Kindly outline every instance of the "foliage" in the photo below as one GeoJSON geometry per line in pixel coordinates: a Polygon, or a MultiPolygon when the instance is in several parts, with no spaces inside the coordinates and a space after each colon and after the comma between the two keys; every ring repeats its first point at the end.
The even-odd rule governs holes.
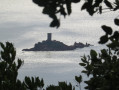
{"type": "MultiPolygon", "coordinates": [[[[84,82],[88,85],[84,88],[90,90],[118,90],[119,88],[119,55],[119,31],[112,32],[114,31],[110,26],[104,25],[101,27],[105,33],[105,35],[101,36],[99,43],[102,44],[104,44],[108,42],[109,40],[109,42],[107,45],[108,49],[105,49],[101,50],[101,53],[97,53],[95,50],[91,50],[89,55],[87,57],[85,56],[81,59],[82,61],[83,62],[79,64],[85,68],[86,69],[81,72],[84,73],[88,76],[91,76],[91,78],[84,82]]],[[[70,15],[72,10],[71,4],[74,3],[72,2],[78,3],[82,0],[48,0],[46,1],[49,3],[45,3],[43,11],[44,14],[47,14],[50,16],[52,13],[53,11],[53,15],[54,15],[56,19],[53,18],[53,20],[50,25],[52,27],[57,27],[57,29],[60,25],[60,21],[61,20],[57,19],[57,13],[59,13],[65,17],[66,15],[70,15]],[[44,13],[44,10],[48,7],[49,10],[48,10],[44,13]],[[51,8],[54,8],[54,10],[51,12],[50,11],[51,8]],[[55,3],[53,7],[51,3],[55,3]],[[67,11],[67,12],[65,11],[66,9],[67,11]]],[[[117,11],[119,8],[119,0],[110,1],[108,0],[83,0],[83,6],[82,4],[81,10],[86,10],[91,16],[97,13],[101,14],[107,10],[112,11],[117,11]]],[[[82,76],[78,76],[80,77],[75,76],[75,80],[80,84],[82,80],[82,76]]],[[[34,2],[40,6],[42,0],[33,0],[33,2],[34,2]]],[[[114,21],[115,25],[119,26],[119,19],[115,18],[114,21]]]]}
{"type": "Polygon", "coordinates": [[[72,84],[71,83],[67,84],[66,82],[60,82],[59,81],[58,86],[51,85],[46,88],[46,90],[75,90],[75,88],[72,88],[72,84]]]}
{"type": "MultiPolygon", "coordinates": [[[[91,50],[89,55],[87,57],[85,56],[81,59],[82,61],[83,62],[79,64],[85,68],[86,69],[81,72],[84,73],[88,76],[91,76],[91,78],[84,82],[88,85],[84,88],[90,90],[119,90],[119,52],[119,31],[114,31],[110,26],[104,25],[101,27],[105,33],[105,35],[101,36],[99,43],[102,44],[104,44],[108,42],[109,40],[109,42],[107,45],[108,49],[105,49],[101,50],[101,53],[97,53],[95,50],[91,50]]],[[[61,20],[57,19],[57,14],[59,13],[65,17],[66,15],[70,15],[72,12],[72,3],[79,3],[81,0],[47,0],[47,4],[46,2],[43,6],[42,4],[46,1],[40,0],[33,0],[33,2],[39,5],[44,7],[43,12],[45,14],[49,15],[53,20],[50,25],[52,27],[57,27],[57,29],[60,25],[60,21],[61,20]],[[67,11],[67,12],[65,11],[66,9],[67,11]],[[50,16],[54,15],[53,16],[53,17],[50,16]]],[[[85,10],[92,16],[96,13],[97,13],[101,14],[107,10],[112,11],[117,11],[119,8],[119,0],[110,1],[108,0],[82,0],[83,3],[81,10],[85,10]]],[[[75,80],[80,84],[82,80],[82,76],[76,77],[78,76],[75,76],[75,80]]],[[[119,19],[115,17],[114,21],[115,25],[119,26],[119,19]]]]}
{"type": "Polygon", "coordinates": [[[78,3],[82,1],[83,3],[83,4],[81,8],[81,10],[86,10],[91,16],[95,14],[93,13],[97,13],[101,14],[107,10],[112,11],[117,11],[119,8],[119,0],[114,0],[113,2],[108,0],[33,0],[34,3],[41,7],[43,7],[43,11],[42,12],[43,14],[47,14],[49,17],[53,19],[51,23],[50,22],[50,27],[57,27],[57,29],[60,25],[60,16],[62,16],[66,17],[66,16],[71,14],[72,12],[72,3],[78,3]],[[58,16],[59,14],[59,18],[58,16]]]}
{"type": "Polygon", "coordinates": [[[92,77],[88,80],[84,82],[88,85],[84,88],[90,90],[118,90],[119,88],[118,84],[119,86],[119,59],[117,55],[116,55],[108,49],[104,49],[100,51],[102,52],[97,54],[98,53],[94,50],[91,50],[90,52],[90,56],[86,57],[84,56],[82,59],[82,63],[79,64],[85,68],[86,69],[81,72],[84,73],[88,76],[90,76],[92,77]],[[83,63],[84,65],[81,64],[83,63]]]}
{"type": "MultiPolygon", "coordinates": [[[[99,42],[100,44],[104,44],[107,43],[107,48],[109,49],[103,49],[102,48],[101,53],[97,53],[95,50],[91,50],[89,55],[87,57],[85,56],[81,59],[82,61],[83,62],[79,64],[85,68],[86,69],[81,72],[84,73],[88,76],[90,76],[92,77],[88,80],[84,82],[88,85],[84,88],[90,90],[119,90],[119,31],[116,31],[113,33],[114,30],[111,27],[104,25],[102,27],[103,31],[104,29],[105,35],[101,37],[99,42]],[[106,42],[110,41],[109,42],[109,43],[106,42]]],[[[114,22],[117,26],[119,22],[119,21],[117,18],[115,21],[114,19],[114,22]]]]}
{"type": "Polygon", "coordinates": [[[2,50],[0,52],[0,58],[1,56],[0,63],[0,90],[29,90],[27,89],[32,90],[37,90],[37,88],[43,88],[44,84],[44,82],[42,78],[41,81],[38,77],[34,78],[32,76],[31,80],[29,77],[25,77],[25,80],[23,82],[18,79],[17,80],[18,72],[18,71],[23,64],[23,61],[20,59],[19,59],[15,61],[16,53],[16,51],[12,43],[6,42],[6,46],[2,43],[0,43],[1,48],[2,50]]]}
{"type": "Polygon", "coordinates": [[[26,78],[22,81],[21,82],[18,78],[17,80],[18,72],[18,71],[23,64],[23,61],[21,59],[15,60],[16,55],[16,51],[12,43],[6,42],[6,45],[5,45],[2,43],[0,43],[1,48],[2,50],[0,52],[0,58],[1,56],[0,63],[0,90],[75,90],[75,89],[70,82],[68,85],[66,82],[59,82],[57,86],[51,85],[47,86],[46,89],[43,89],[44,85],[44,81],[42,78],[40,81],[39,77],[31,77],[31,78],[27,76],[24,77],[26,78]]]}
{"type": "MultiPolygon", "coordinates": [[[[100,39],[99,43],[102,44],[107,43],[109,41],[111,42],[107,44],[107,47],[115,51],[116,54],[119,55],[119,31],[112,32],[115,30],[112,30],[112,28],[108,26],[104,25],[103,24],[102,28],[105,32],[105,36],[104,34],[100,39]]],[[[118,23],[119,23],[119,19],[114,19],[114,23],[118,26],[119,26],[118,23]]]]}
{"type": "Polygon", "coordinates": [[[48,16],[54,20],[50,23],[51,28],[52,27],[57,27],[57,29],[60,25],[60,21],[57,17],[58,12],[59,14],[64,16],[65,18],[66,15],[70,15],[72,11],[71,8],[71,4],[72,2],[75,3],[79,2],[81,0],[33,0],[34,3],[38,4],[38,6],[44,7],[42,13],[45,14],[50,15],[48,16]]]}
{"type": "MultiPolygon", "coordinates": [[[[82,61],[83,62],[79,64],[85,68],[86,69],[81,72],[84,73],[88,76],[91,76],[90,80],[84,81],[87,85],[85,88],[85,89],[92,90],[119,90],[119,31],[112,32],[114,31],[110,26],[104,25],[101,27],[105,33],[100,39],[99,43],[102,44],[108,43],[107,44],[108,49],[102,49],[100,53],[98,53],[94,50],[92,50],[90,51],[90,55],[86,56],[83,56],[82,61]],[[106,42],[110,41],[109,42],[109,43],[106,42]]],[[[18,72],[18,71],[23,64],[23,62],[20,58],[15,61],[16,53],[16,51],[12,43],[6,42],[6,46],[2,43],[0,43],[0,45],[2,49],[0,52],[1,57],[0,62],[0,90],[36,90],[38,89],[43,90],[44,84],[44,82],[42,78],[40,81],[39,77],[25,77],[24,81],[23,82],[18,79],[17,80],[18,72]]],[[[45,14],[50,15],[48,16],[54,20],[50,23],[51,28],[52,27],[57,27],[57,29],[60,25],[60,19],[57,18],[58,14],[62,15],[65,17],[67,16],[65,15],[70,15],[72,12],[72,3],[77,3],[81,1],[82,0],[33,0],[33,2],[44,8],[43,9],[43,14],[45,14]]],[[[101,14],[106,10],[115,11],[119,9],[119,0],[116,0],[112,2],[108,0],[83,0],[84,3],[83,4],[81,8],[81,10],[86,10],[91,16],[95,14],[96,12],[101,14]]],[[[51,85],[47,87],[46,86],[46,90],[75,90],[74,86],[73,88],[70,82],[68,85],[66,82],[59,82],[59,83],[57,86],[51,85]]],[[[79,85],[80,87],[80,83],[82,82],[82,76],[75,76],[75,79],[79,85]]],[[[119,26],[119,19],[115,18],[114,21],[115,25],[119,26]]]]}

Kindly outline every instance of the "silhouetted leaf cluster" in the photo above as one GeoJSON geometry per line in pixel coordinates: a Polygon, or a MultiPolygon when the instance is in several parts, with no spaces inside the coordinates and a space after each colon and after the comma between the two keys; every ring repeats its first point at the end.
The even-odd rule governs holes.
{"type": "MultiPolygon", "coordinates": [[[[0,43],[1,48],[2,50],[0,52],[0,58],[1,56],[0,63],[0,90],[75,90],[75,86],[74,88],[71,83],[67,84],[66,82],[59,82],[57,86],[53,85],[50,85],[45,88],[47,89],[44,89],[44,81],[42,78],[40,81],[39,77],[31,77],[31,78],[27,76],[26,75],[23,81],[19,81],[21,80],[17,79],[18,73],[18,71],[23,64],[23,61],[20,59],[19,59],[15,61],[16,55],[16,51],[12,43],[6,42],[6,45],[5,45],[2,43],[0,43]]],[[[81,79],[81,75],[80,77],[76,77],[76,80],[79,82],[83,81],[81,79]]]]}
{"type": "Polygon", "coordinates": [[[23,61],[20,59],[19,58],[16,62],[15,60],[16,56],[16,51],[12,43],[6,42],[6,45],[5,45],[2,43],[0,43],[0,45],[2,49],[0,52],[0,58],[1,56],[0,63],[0,90],[37,90],[39,88],[43,88],[44,84],[44,82],[42,78],[41,81],[38,77],[34,78],[32,76],[31,80],[29,77],[25,77],[25,80],[23,82],[18,79],[17,80],[18,72],[18,71],[23,64],[23,61]]]}
{"type": "MultiPolygon", "coordinates": [[[[81,0],[33,0],[34,3],[41,7],[43,7],[43,9],[42,13],[45,14],[49,15],[49,17],[53,19],[51,23],[50,22],[50,27],[57,27],[57,29],[60,25],[60,15],[58,19],[58,16],[59,14],[65,17],[67,16],[65,15],[70,15],[72,12],[72,3],[79,3],[81,0]]],[[[113,2],[109,0],[82,0],[83,3],[84,2],[81,8],[81,10],[86,10],[91,16],[95,14],[93,13],[97,13],[95,12],[102,14],[103,11],[107,10],[111,11],[115,11],[119,9],[119,1],[117,0],[113,1],[113,2]]]]}
{"type": "Polygon", "coordinates": [[[76,89],[72,87],[71,83],[67,84],[66,82],[60,82],[59,81],[58,86],[51,85],[46,88],[46,90],[74,90],[76,89]]]}
{"type": "Polygon", "coordinates": [[[48,16],[54,20],[50,23],[50,27],[57,27],[57,29],[60,25],[60,19],[58,19],[57,15],[58,17],[58,12],[61,16],[62,14],[65,18],[66,15],[70,15],[72,11],[71,6],[72,3],[77,3],[81,0],[34,0],[32,1],[38,5],[38,6],[43,7],[43,9],[42,13],[45,14],[50,15],[48,16]]]}
{"type": "Polygon", "coordinates": [[[86,69],[81,72],[84,73],[88,76],[92,76],[91,77],[89,80],[85,81],[84,82],[88,85],[84,88],[90,90],[118,90],[119,88],[119,71],[118,73],[119,69],[119,59],[118,55],[113,53],[113,52],[110,51],[110,49],[103,49],[102,48],[101,53],[98,53],[94,50],[92,50],[90,51],[90,55],[86,57],[85,55],[81,60],[82,60],[82,63],[79,64],[85,68],[86,69]]]}
{"type": "Polygon", "coordinates": [[[26,76],[24,82],[23,82],[26,88],[27,86],[27,89],[32,90],[38,90],[36,89],[41,88],[41,90],[44,86],[44,82],[42,78],[40,81],[39,77],[33,78],[35,77],[31,77],[31,80],[30,78],[26,76]]]}
{"type": "MultiPolygon", "coordinates": [[[[114,31],[110,26],[104,25],[101,27],[105,33],[100,39],[99,43],[102,44],[108,43],[107,44],[108,49],[104,49],[100,50],[100,53],[96,52],[95,50],[91,50],[90,53],[90,55],[86,56],[84,55],[81,59],[82,62],[78,64],[85,68],[85,70],[82,70],[82,73],[84,73],[88,76],[92,76],[87,81],[83,81],[88,85],[85,88],[85,89],[90,90],[119,90],[119,31],[114,31]]],[[[1,56],[0,63],[0,90],[39,90],[37,89],[43,90],[44,84],[44,82],[42,78],[40,81],[39,77],[25,77],[25,78],[23,82],[18,79],[17,80],[18,73],[18,69],[23,65],[23,61],[20,59],[17,60],[17,62],[15,62],[16,51],[12,43],[6,42],[6,46],[2,43],[0,43],[0,45],[2,49],[2,51],[0,51],[0,58],[1,56]]],[[[70,15],[72,11],[71,6],[72,3],[77,3],[81,0],[34,0],[32,1],[42,7],[43,7],[43,13],[49,15],[53,20],[50,25],[52,27],[57,27],[57,29],[60,25],[60,19],[57,18],[57,14],[59,13],[65,17],[66,15],[70,15]]],[[[115,1],[116,2],[112,3],[108,0],[85,0],[83,5],[82,6],[81,10],[85,10],[91,15],[92,15],[97,12],[101,14],[103,9],[102,3],[104,3],[107,8],[111,11],[115,11],[119,9],[119,0],[115,0],[115,1]]],[[[75,90],[75,89],[70,82],[68,85],[66,82],[59,82],[59,84],[57,86],[51,85],[47,87],[46,86],[46,90],[75,90]]],[[[75,79],[79,85],[82,81],[82,77],[81,75],[79,76],[75,76],[75,79]]],[[[119,26],[119,20],[117,17],[114,21],[115,25],[119,26]]]]}
{"type": "Polygon", "coordinates": [[[116,6],[119,6],[114,2],[112,3],[108,0],[86,0],[81,9],[82,10],[86,9],[86,10],[89,14],[89,15],[93,16],[92,15],[97,12],[101,14],[102,14],[102,10],[104,10],[103,6],[105,5],[109,10],[115,10],[116,6]],[[104,4],[104,5],[101,4],[105,3],[104,4]]]}
{"type": "MultiPolygon", "coordinates": [[[[103,35],[100,39],[99,43],[102,44],[104,44],[108,42],[109,41],[111,42],[107,44],[108,47],[114,50],[115,50],[115,53],[116,51],[119,55],[119,31],[115,31],[109,26],[103,25],[102,27],[103,31],[104,29],[105,35],[103,35]],[[114,31],[114,32],[113,33],[113,31],[114,31]]],[[[117,19],[114,19],[114,21],[115,25],[119,26],[119,19],[115,18],[117,19]]]]}
{"type": "MultiPolygon", "coordinates": [[[[81,60],[83,61],[80,63],[78,63],[86,69],[81,72],[84,73],[88,76],[91,76],[89,80],[85,81],[84,82],[88,85],[85,88],[85,89],[90,90],[118,90],[119,88],[119,58],[119,30],[117,31],[113,30],[110,26],[104,25],[101,27],[105,33],[105,35],[103,35],[100,39],[99,43],[102,44],[108,43],[106,44],[108,49],[103,49],[99,51],[102,53],[97,53],[95,50],[91,50],[89,55],[87,57],[84,55],[81,60]]],[[[114,19],[114,21],[115,25],[119,26],[119,19],[115,18],[117,19],[114,19]]],[[[112,8],[110,4],[108,2],[107,5],[107,6],[111,8],[112,8]]],[[[108,1],[104,1],[106,2],[108,1]]]]}

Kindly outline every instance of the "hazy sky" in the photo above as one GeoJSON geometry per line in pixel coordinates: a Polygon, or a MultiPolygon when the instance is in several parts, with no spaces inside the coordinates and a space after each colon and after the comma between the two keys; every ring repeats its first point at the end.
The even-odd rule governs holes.
{"type": "Polygon", "coordinates": [[[48,32],[52,32],[53,34],[53,39],[60,40],[64,42],[64,43],[71,44],[75,42],[75,41],[79,42],[79,41],[83,42],[87,42],[95,44],[97,42],[100,36],[104,34],[100,27],[105,23],[111,25],[113,24],[109,21],[113,21],[113,19],[115,16],[109,13],[108,13],[101,15],[97,14],[92,17],[87,14],[87,12],[83,11],[81,12],[80,8],[80,4],[77,4],[73,5],[73,12],[70,16],[65,19],[62,16],[61,21],[61,27],[58,29],[48,27],[51,20],[47,15],[43,15],[41,10],[43,9],[41,8],[40,8],[31,1],[33,0],[0,0],[0,41],[8,41],[12,42],[17,46],[15,47],[19,47],[23,48],[27,46],[27,47],[31,47],[36,42],[41,41],[45,39],[48,32]],[[96,42],[93,41],[97,40],[96,42]]]}

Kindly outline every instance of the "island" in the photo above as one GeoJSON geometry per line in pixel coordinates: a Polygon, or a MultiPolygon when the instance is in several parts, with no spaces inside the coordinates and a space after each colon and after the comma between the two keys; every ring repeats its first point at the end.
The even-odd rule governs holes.
{"type": "Polygon", "coordinates": [[[70,45],[67,45],[62,42],[54,40],[52,40],[52,33],[48,33],[47,36],[47,40],[40,42],[36,43],[33,48],[28,49],[24,49],[21,51],[62,51],[73,50],[77,48],[82,48],[91,46],[93,45],[87,44],[89,43],[84,44],[80,42],[78,43],[75,42],[74,44],[69,46],[70,45]]]}

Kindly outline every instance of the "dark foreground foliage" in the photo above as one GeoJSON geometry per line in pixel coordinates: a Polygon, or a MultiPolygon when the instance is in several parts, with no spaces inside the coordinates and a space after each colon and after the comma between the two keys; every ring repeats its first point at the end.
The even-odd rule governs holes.
{"type": "Polygon", "coordinates": [[[0,60],[0,90],[75,90],[75,88],[70,84],[72,83],[67,84],[66,82],[59,82],[57,86],[53,85],[50,85],[45,88],[47,89],[43,89],[44,85],[44,81],[43,79],[39,79],[39,77],[31,77],[31,78],[27,76],[26,75],[23,81],[22,81],[18,79],[17,80],[18,72],[18,71],[23,64],[23,61],[20,59],[15,59],[16,57],[16,51],[12,43],[6,42],[6,45],[5,45],[2,43],[0,43],[0,44],[2,50],[0,51],[0,55],[1,59],[0,60]]]}
{"type": "MultiPolygon", "coordinates": [[[[105,33],[106,34],[101,37],[99,42],[100,44],[104,44],[108,42],[107,46],[108,49],[99,50],[101,51],[101,53],[97,53],[95,50],[91,50],[90,53],[90,55],[82,57],[82,63],[79,64],[85,68],[86,69],[81,72],[84,73],[88,76],[91,76],[91,78],[84,82],[88,85],[84,88],[90,90],[119,90],[119,30],[117,31],[113,30],[110,26],[104,25],[101,27],[104,31],[105,33]]],[[[47,0],[47,3],[43,3],[46,1],[42,0],[33,0],[33,2],[43,7],[43,14],[45,14],[50,15],[48,16],[54,20],[50,23],[50,27],[57,27],[57,29],[60,25],[60,17],[58,20],[58,12],[61,16],[62,14],[64,17],[71,14],[72,12],[72,3],[78,3],[82,1],[83,3],[81,9],[81,10],[85,10],[92,16],[96,13],[102,14],[103,13],[109,11],[115,11],[119,10],[119,0],[47,0]],[[52,10],[52,12],[48,12],[50,11],[51,8],[52,10]],[[53,16],[53,17],[50,16],[54,15],[53,16]]],[[[77,75],[75,78],[79,85],[82,80],[81,76],[77,77],[77,75]]],[[[114,20],[114,24],[118,26],[119,26],[119,20],[117,16],[114,20]]]]}
{"type": "MultiPolygon", "coordinates": [[[[102,38],[104,38],[104,36],[103,35],[100,39],[100,43],[105,43],[108,41],[110,41],[111,42],[107,44],[108,49],[102,49],[100,53],[98,53],[94,50],[92,50],[90,51],[90,55],[86,56],[84,55],[81,60],[82,60],[82,63],[79,64],[85,68],[86,69],[82,70],[82,73],[85,73],[88,77],[91,76],[91,78],[89,78],[89,80],[83,82],[87,85],[85,88],[87,90],[119,90],[119,32],[117,31],[113,33],[113,31],[111,28],[111,27],[105,25],[101,28],[105,31],[105,36],[107,36],[107,41],[104,42],[102,38]],[[107,31],[108,29],[109,31],[109,32],[107,31]]],[[[17,79],[18,73],[18,71],[23,64],[23,61],[20,59],[15,60],[16,55],[16,51],[12,43],[6,42],[6,46],[2,43],[0,43],[1,48],[0,55],[1,59],[0,60],[0,90],[75,90],[75,88],[71,83],[67,84],[66,82],[59,82],[57,86],[55,85],[50,85],[45,88],[47,89],[44,89],[44,81],[42,78],[40,81],[39,77],[31,77],[26,76],[23,81],[19,81],[21,80],[17,79]]],[[[82,81],[82,77],[81,75],[79,76],[75,76],[75,80],[77,81],[79,88],[81,90],[80,84],[82,81]]]]}
{"type": "Polygon", "coordinates": [[[23,64],[23,61],[20,59],[15,60],[16,55],[16,51],[12,43],[6,42],[6,45],[5,45],[2,43],[0,43],[0,45],[2,50],[0,52],[0,58],[1,56],[0,63],[0,90],[29,90],[27,89],[32,90],[37,90],[37,88],[42,88],[44,86],[44,82],[42,78],[40,81],[39,77],[31,77],[31,78],[26,76],[23,82],[18,79],[17,80],[18,72],[18,71],[23,64]]]}
{"type": "MultiPolygon", "coordinates": [[[[85,89],[90,90],[119,90],[119,31],[117,31],[113,30],[110,26],[104,25],[101,27],[105,33],[105,35],[101,36],[99,43],[102,44],[108,43],[106,45],[108,49],[104,49],[100,50],[100,53],[98,53],[94,50],[92,50],[90,51],[90,55],[86,56],[84,55],[81,60],[82,60],[82,63],[79,64],[85,68],[86,69],[81,72],[84,73],[89,77],[89,76],[92,78],[88,79],[90,80],[84,81],[87,85],[85,88],[85,89]]],[[[118,26],[119,26],[119,19],[115,18],[117,19],[114,19],[114,24],[118,26]]]]}
{"type": "MultiPolygon", "coordinates": [[[[89,80],[85,81],[83,82],[85,82],[87,86],[84,88],[87,90],[119,90],[119,31],[114,31],[110,26],[104,25],[101,27],[104,31],[105,33],[106,34],[101,37],[99,42],[100,44],[104,44],[107,43],[107,49],[99,50],[102,52],[98,53],[94,50],[92,50],[90,51],[90,55],[86,56],[84,55],[81,60],[82,60],[82,63],[79,64],[84,67],[84,70],[81,72],[84,73],[88,76],[90,76],[89,80]],[[110,41],[109,42],[109,43],[106,42],[110,41]]],[[[43,79],[39,79],[39,77],[31,77],[31,78],[26,76],[23,81],[21,81],[17,78],[18,74],[18,71],[23,64],[23,61],[20,59],[15,59],[16,55],[16,51],[12,43],[6,42],[6,46],[2,43],[0,43],[1,48],[0,55],[0,90],[75,90],[75,86],[74,88],[71,83],[67,84],[66,82],[59,82],[57,86],[53,85],[50,85],[45,88],[47,89],[43,89],[44,87],[44,81],[43,79]]],[[[60,19],[57,18],[57,14],[59,13],[65,17],[66,15],[70,15],[72,11],[71,6],[72,3],[77,3],[81,1],[81,0],[33,0],[33,2],[44,8],[43,9],[43,13],[49,15],[53,20],[50,25],[52,27],[57,27],[57,29],[60,25],[60,19]]],[[[115,11],[119,9],[119,0],[115,0],[112,2],[108,0],[83,0],[84,1],[84,5],[83,3],[81,10],[85,10],[91,15],[92,15],[97,12],[101,14],[106,9],[102,7],[103,6],[107,7],[105,8],[111,11],[115,11]]],[[[78,82],[78,86],[80,86],[80,84],[82,81],[82,77],[81,75],[79,76],[75,76],[75,80],[78,82]]],[[[114,24],[118,26],[119,26],[119,19],[117,18],[114,19],[114,24]]]]}
{"type": "Polygon", "coordinates": [[[64,16],[64,19],[68,14],[69,16],[72,12],[72,4],[76,3],[80,3],[80,1],[82,6],[81,9],[76,9],[79,10],[86,10],[89,14],[89,15],[93,16],[96,13],[101,14],[108,11],[117,11],[119,8],[119,0],[31,0],[40,7],[43,7],[42,13],[48,15],[51,19],[52,17],[52,20],[50,24],[50,27],[54,27],[58,28],[60,25],[60,20],[61,16],[64,16]]]}

